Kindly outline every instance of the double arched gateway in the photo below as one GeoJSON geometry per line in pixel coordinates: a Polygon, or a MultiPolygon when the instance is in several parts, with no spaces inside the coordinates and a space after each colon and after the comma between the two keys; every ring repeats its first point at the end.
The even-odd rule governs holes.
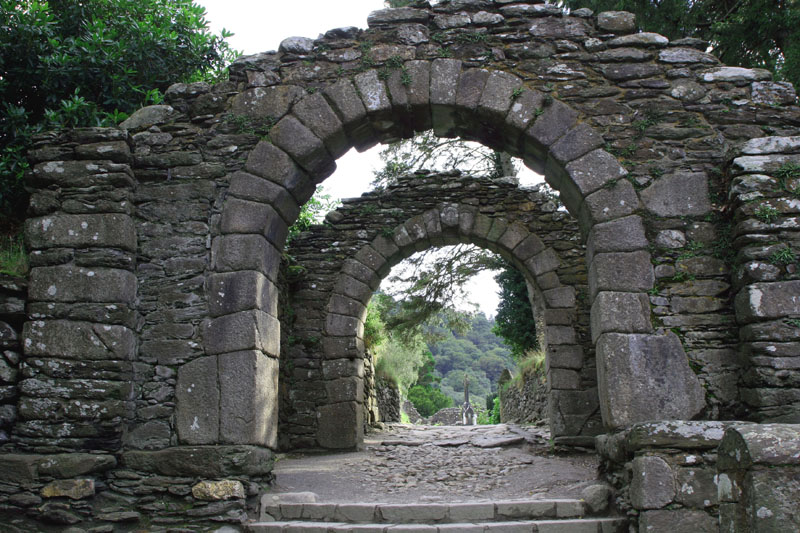
{"type": "MultiPolygon", "coordinates": [[[[261,478],[271,469],[265,460],[277,444],[280,351],[289,343],[280,322],[280,263],[288,226],[343,153],[431,129],[439,136],[461,136],[522,158],[557,190],[584,239],[591,335],[586,348],[596,354],[598,403],[606,432],[653,420],[747,418],[762,422],[798,422],[800,399],[796,368],[799,309],[797,272],[798,109],[793,88],[763,71],[722,66],[692,41],[670,42],[656,34],[634,34],[632,18],[624,14],[563,13],[551,5],[474,0],[375,12],[367,30],[338,29],[316,40],[294,38],[284,41],[280,51],[240,59],[232,66],[230,82],[172,86],[165,105],[143,108],[117,129],[85,129],[41,137],[32,153],[31,202],[27,231],[31,262],[22,374],[10,388],[18,416],[8,427],[11,450],[22,453],[31,484],[50,479],[45,461],[69,461],[73,452],[94,451],[84,468],[59,470],[58,477],[111,476],[119,463],[128,471],[179,477],[204,475],[202,465],[215,464],[208,477],[261,478]]],[[[320,387],[310,370],[320,370],[325,383],[352,377],[357,353],[343,339],[357,339],[363,300],[348,287],[344,273],[339,298],[327,298],[325,315],[301,317],[330,338],[291,372],[294,390],[304,390],[307,425],[306,442],[335,447],[357,445],[358,430],[335,442],[322,439],[320,430],[358,395],[320,387]],[[350,333],[334,335],[343,323],[350,333]]],[[[469,213],[437,203],[394,226],[393,237],[363,242],[348,265],[370,280],[410,247],[454,236],[453,213],[469,213]]],[[[521,245],[536,240],[486,214],[458,235],[496,248],[526,266],[532,285],[548,286],[541,278],[562,264],[547,247],[523,258],[521,245]]],[[[564,416],[584,417],[581,397],[565,394],[556,404],[564,416]]],[[[566,425],[562,437],[580,437],[583,424],[566,425]]]]}

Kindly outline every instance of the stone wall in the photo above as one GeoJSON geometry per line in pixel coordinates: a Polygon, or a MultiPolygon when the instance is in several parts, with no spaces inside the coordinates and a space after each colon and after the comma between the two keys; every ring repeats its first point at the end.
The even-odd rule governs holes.
{"type": "Polygon", "coordinates": [[[25,279],[8,276],[0,276],[0,349],[2,353],[0,360],[0,445],[9,443],[11,430],[17,417],[18,382],[20,378],[20,365],[22,357],[21,332],[23,323],[25,319],[25,304],[27,292],[27,283],[25,279]]]}
{"type": "Polygon", "coordinates": [[[500,416],[501,422],[507,422],[542,425],[547,424],[548,418],[548,401],[546,377],[544,369],[532,369],[525,372],[516,379],[510,380],[499,384],[498,394],[500,399],[500,416]]]}
{"type": "Polygon", "coordinates": [[[379,419],[380,422],[401,422],[401,417],[400,413],[401,405],[401,397],[400,392],[396,385],[391,384],[383,380],[378,379],[376,390],[376,401],[380,418],[379,419]]]}
{"type": "Polygon", "coordinates": [[[598,437],[597,448],[603,462],[601,469],[617,489],[617,506],[628,514],[634,523],[638,520],[638,532],[665,533],[671,531],[690,531],[700,533],[718,533],[719,529],[720,502],[718,497],[717,450],[725,431],[733,423],[719,422],[687,422],[668,421],[637,424],[624,432],[598,437]]]}

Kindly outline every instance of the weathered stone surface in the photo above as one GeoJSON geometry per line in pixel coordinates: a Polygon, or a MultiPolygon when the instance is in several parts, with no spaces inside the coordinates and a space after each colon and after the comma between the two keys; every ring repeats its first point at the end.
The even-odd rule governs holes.
{"type": "MultiPolygon", "coordinates": [[[[565,168],[570,180],[565,183],[566,191],[572,191],[570,202],[564,199],[568,206],[572,204],[577,208],[586,196],[600,189],[607,184],[628,175],[626,171],[611,154],[600,148],[589,152],[581,157],[569,162],[565,168]]],[[[594,144],[601,139],[599,136],[590,134],[588,138],[589,144],[594,144]]],[[[563,142],[567,137],[566,135],[559,143],[563,142]]]]}
{"type": "Polygon", "coordinates": [[[291,155],[295,162],[311,175],[313,180],[317,182],[321,181],[335,172],[336,164],[326,149],[322,141],[298,120],[292,116],[287,116],[280,120],[269,132],[270,139],[275,145],[291,155]]]}
{"type": "Polygon", "coordinates": [[[522,84],[522,80],[513,75],[502,72],[493,71],[486,80],[486,84],[481,93],[478,109],[479,113],[494,121],[502,121],[506,116],[514,100],[514,92],[520,88],[522,84]]]}
{"type": "Polygon", "coordinates": [[[256,235],[226,235],[215,238],[212,244],[212,265],[216,271],[223,272],[253,270],[263,273],[270,281],[275,281],[280,260],[280,256],[277,250],[263,237],[256,235]]]}
{"type": "Polygon", "coordinates": [[[729,471],[748,470],[754,465],[773,467],[784,465],[797,465],[800,449],[800,441],[798,437],[798,427],[794,424],[788,424],[750,425],[745,424],[731,426],[726,429],[719,448],[719,471],[729,471]]]}
{"type": "Polygon", "coordinates": [[[222,354],[248,350],[258,350],[277,357],[280,349],[280,325],[276,318],[262,311],[256,310],[251,310],[223,316],[210,321],[205,328],[203,337],[206,354],[222,354]]]}
{"type": "Polygon", "coordinates": [[[431,63],[430,74],[430,93],[431,115],[433,128],[437,135],[447,136],[455,126],[455,116],[453,107],[456,102],[459,75],[461,70],[461,61],[454,59],[437,59],[431,63]]]}
{"type": "Polygon", "coordinates": [[[741,322],[746,323],[789,316],[800,316],[800,281],[785,281],[787,282],[764,283],[757,283],[746,286],[737,294],[735,301],[735,307],[737,314],[737,319],[741,322]]]}
{"type": "Polygon", "coordinates": [[[387,114],[391,109],[391,102],[385,85],[379,78],[377,71],[372,70],[355,75],[354,82],[368,115],[376,115],[380,117],[387,114]]]}
{"type": "Polygon", "coordinates": [[[632,33],[635,29],[635,14],[623,11],[606,11],[598,14],[597,19],[597,25],[602,30],[614,33],[632,33]]]}
{"type": "Polygon", "coordinates": [[[363,411],[357,403],[353,402],[340,403],[321,406],[319,410],[320,414],[320,422],[316,437],[317,441],[322,448],[335,449],[350,449],[356,447],[360,441],[363,424],[363,411]]]}
{"type": "Polygon", "coordinates": [[[658,216],[669,217],[691,215],[704,215],[712,208],[708,199],[708,179],[704,173],[690,173],[686,172],[663,176],[641,192],[642,201],[647,209],[658,216]]]}
{"type": "Polygon", "coordinates": [[[430,16],[427,11],[413,8],[393,8],[374,11],[368,16],[367,22],[370,27],[385,24],[393,24],[401,22],[426,23],[430,16]]]}
{"type": "Polygon", "coordinates": [[[284,117],[289,111],[294,103],[303,98],[304,92],[301,87],[288,85],[290,86],[259,87],[246,90],[235,97],[232,102],[231,112],[236,116],[248,117],[252,119],[265,121],[264,124],[273,123],[284,117]]]}
{"type": "Polygon", "coordinates": [[[653,269],[650,259],[650,254],[646,251],[599,253],[594,256],[589,271],[589,286],[591,298],[594,299],[599,291],[626,291],[645,292],[651,288],[655,280],[653,269]]]}
{"type": "Polygon", "coordinates": [[[87,268],[71,266],[56,266],[52,267],[38,267],[31,269],[28,295],[31,300],[38,301],[61,302],[87,302],[129,304],[133,303],[136,294],[137,284],[136,276],[132,273],[124,270],[107,268],[87,268]]]}
{"type": "Polygon", "coordinates": [[[721,67],[704,72],[700,75],[700,79],[704,82],[718,82],[759,81],[770,80],[772,76],[770,72],[764,69],[752,69],[737,67],[721,67]]]}
{"type": "Polygon", "coordinates": [[[214,501],[245,498],[245,489],[241,482],[236,480],[221,480],[219,481],[202,481],[192,486],[192,496],[197,499],[208,501],[214,501]]]}
{"type": "Polygon", "coordinates": [[[314,43],[312,39],[304,37],[289,37],[280,42],[279,51],[282,52],[301,55],[310,54],[313,50],[314,43]]]}
{"type": "Polygon", "coordinates": [[[798,100],[794,86],[789,82],[752,82],[752,99],[754,103],[766,105],[782,105],[793,104],[798,100]]]}
{"type": "Polygon", "coordinates": [[[41,497],[46,498],[66,497],[70,499],[77,500],[94,496],[95,492],[95,482],[91,479],[76,479],[74,480],[61,480],[50,482],[41,489],[41,497]]]}
{"type": "Polygon", "coordinates": [[[179,367],[175,395],[178,406],[176,413],[176,425],[179,441],[183,444],[213,444],[218,443],[220,418],[219,409],[220,395],[217,356],[198,358],[179,367]]]}
{"type": "MultiPolygon", "coordinates": [[[[286,153],[267,141],[261,141],[253,149],[246,160],[245,169],[250,173],[274,182],[289,191],[299,203],[303,203],[313,194],[314,186],[306,175],[292,160],[286,153]]],[[[248,194],[244,190],[238,189],[237,193],[248,194]]],[[[232,178],[231,183],[232,190],[235,182],[232,178]]],[[[245,190],[250,191],[250,186],[245,190]]]]}
{"type": "Polygon", "coordinates": [[[23,345],[27,356],[48,356],[67,359],[92,360],[119,360],[130,361],[134,359],[136,352],[136,340],[134,332],[123,326],[61,320],[39,320],[26,322],[23,331],[23,345]]]}
{"type": "Polygon", "coordinates": [[[128,451],[122,453],[122,465],[128,469],[145,472],[150,472],[166,476],[189,476],[222,478],[228,476],[245,475],[256,476],[268,474],[272,470],[274,459],[274,453],[268,449],[254,446],[176,446],[164,450],[154,451],[128,451]]]}
{"type": "Polygon", "coordinates": [[[645,249],[648,243],[641,217],[637,216],[628,216],[609,222],[594,225],[587,240],[587,260],[591,261],[596,253],[619,252],[626,252],[645,249]]]}
{"type": "Polygon", "coordinates": [[[640,519],[640,527],[644,531],[663,532],[672,531],[690,531],[700,533],[716,533],[719,529],[717,522],[713,517],[706,513],[699,511],[681,509],[677,510],[652,510],[642,513],[640,519]]]}
{"type": "Polygon", "coordinates": [[[694,49],[677,47],[664,50],[659,53],[659,61],[672,64],[694,63],[715,64],[720,63],[716,57],[694,49]]]}
{"type": "Polygon", "coordinates": [[[251,444],[273,448],[277,447],[278,364],[277,360],[258,351],[245,351],[219,355],[220,417],[220,442],[224,444],[251,444]]]}
{"type": "MultiPolygon", "coordinates": [[[[365,120],[367,111],[356,89],[351,81],[346,78],[324,89],[323,94],[336,112],[343,124],[349,140],[361,151],[375,145],[374,132],[369,122],[365,120]]],[[[425,89],[427,93],[427,83],[425,89]]]]}
{"type": "Polygon", "coordinates": [[[229,198],[224,205],[220,231],[224,234],[255,234],[264,235],[275,247],[282,247],[288,233],[288,226],[281,216],[269,205],[233,198],[229,198]]]}
{"type": "Polygon", "coordinates": [[[623,427],[636,422],[670,419],[691,419],[705,406],[704,392],[697,377],[689,367],[688,360],[677,336],[671,332],[666,335],[650,335],[607,333],[600,336],[597,342],[598,383],[601,409],[606,426],[612,428],[623,427]]]}
{"type": "Polygon", "coordinates": [[[638,33],[617,37],[608,41],[607,45],[612,48],[621,47],[664,47],[669,43],[669,39],[661,35],[654,33],[642,32],[638,33]]]}
{"type": "Polygon", "coordinates": [[[568,131],[551,147],[550,154],[555,160],[562,164],[565,164],[578,158],[596,149],[603,145],[603,137],[591,127],[585,124],[580,124],[568,131]]]}
{"type": "MultiPolygon", "coordinates": [[[[298,180],[293,183],[288,182],[284,183],[288,189],[281,185],[260,177],[244,172],[236,172],[231,176],[229,193],[235,197],[267,204],[277,211],[287,224],[293,224],[300,211],[299,203],[303,202],[314,192],[314,186],[307,178],[305,174],[297,174],[298,180]]],[[[274,165],[273,170],[280,171],[283,167],[283,157],[289,158],[277,149],[275,150],[283,154],[282,161],[276,163],[274,159],[264,159],[265,169],[269,165],[274,165]]],[[[253,168],[253,172],[259,172],[258,168],[253,168]]],[[[299,168],[293,165],[299,172],[299,168]]]]}
{"type": "Polygon", "coordinates": [[[577,119],[577,114],[574,110],[558,101],[554,101],[545,106],[542,113],[525,133],[525,155],[536,159],[543,160],[546,153],[546,149],[574,125],[577,119]]]}
{"type": "Polygon", "coordinates": [[[554,38],[555,39],[577,39],[585,38],[589,32],[589,28],[585,21],[573,18],[556,18],[548,17],[535,20],[531,25],[529,30],[532,35],[537,38],[542,39],[554,38]]]}
{"type": "Polygon", "coordinates": [[[607,332],[628,333],[651,333],[653,329],[650,319],[650,302],[646,293],[631,293],[603,291],[597,294],[592,306],[591,319],[591,327],[592,339],[595,343],[600,335],[607,332]]]}
{"type": "Polygon", "coordinates": [[[318,137],[322,140],[330,154],[335,158],[345,154],[349,148],[342,123],[321,94],[316,93],[306,96],[294,105],[292,112],[296,117],[318,137]]]}
{"type": "MultiPolygon", "coordinates": [[[[766,137],[751,139],[744,144],[741,149],[741,153],[747,155],[759,155],[779,153],[794,153],[800,150],[800,137],[791,137],[770,136],[766,137]]],[[[757,176],[746,176],[752,179],[757,176]]]]}
{"type": "Polygon", "coordinates": [[[128,118],[120,124],[120,128],[126,130],[143,130],[153,126],[165,123],[172,117],[175,111],[170,105],[153,105],[138,109],[128,118]]]}
{"type": "Polygon", "coordinates": [[[696,449],[715,449],[720,443],[726,429],[731,423],[712,421],[661,421],[640,423],[634,425],[628,435],[626,443],[627,448],[632,451],[650,447],[665,448],[696,449]]]}
{"type": "Polygon", "coordinates": [[[582,227],[585,232],[596,223],[605,222],[633,214],[639,207],[639,198],[631,183],[627,180],[617,180],[586,197],[585,202],[581,205],[578,215],[582,227]]]}
{"type": "Polygon", "coordinates": [[[230,273],[213,274],[209,277],[208,289],[209,312],[212,317],[216,317],[252,309],[262,310],[277,318],[277,287],[258,271],[243,271],[230,273]]]}
{"type": "Polygon", "coordinates": [[[675,475],[668,463],[658,456],[643,456],[634,458],[631,482],[631,502],[636,509],[656,509],[664,507],[673,501],[676,494],[676,484],[675,475]]]}
{"type": "MultiPolygon", "coordinates": [[[[646,63],[610,63],[612,64],[601,65],[600,69],[607,78],[614,81],[624,81],[652,77],[663,73],[662,67],[658,65],[646,63]]],[[[638,36],[643,34],[634,34],[638,36]]]]}

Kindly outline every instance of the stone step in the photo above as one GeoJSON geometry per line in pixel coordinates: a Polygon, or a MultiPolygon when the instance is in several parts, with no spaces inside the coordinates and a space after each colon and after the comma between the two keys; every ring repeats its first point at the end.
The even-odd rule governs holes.
{"type": "Polygon", "coordinates": [[[457,533],[618,533],[626,533],[628,529],[627,519],[621,518],[585,518],[583,519],[528,520],[508,521],[450,523],[442,524],[395,524],[391,523],[371,524],[359,524],[335,522],[291,521],[254,523],[244,526],[247,533],[457,533]]]}
{"type": "Polygon", "coordinates": [[[488,502],[390,504],[386,503],[318,503],[314,502],[282,501],[275,494],[262,497],[261,522],[306,520],[320,522],[409,524],[422,523],[460,523],[478,521],[494,521],[581,518],[587,514],[587,507],[581,499],[537,499],[488,502]]]}

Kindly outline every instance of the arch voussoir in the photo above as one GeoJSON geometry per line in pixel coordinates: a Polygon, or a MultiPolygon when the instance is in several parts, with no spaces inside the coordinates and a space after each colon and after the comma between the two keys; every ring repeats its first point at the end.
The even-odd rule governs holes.
{"type": "Polygon", "coordinates": [[[305,96],[292,107],[292,114],[316,136],[321,139],[329,154],[335,159],[343,155],[349,150],[350,146],[341,121],[323,96],[318,93],[305,96]]]}
{"type": "Polygon", "coordinates": [[[315,186],[309,177],[292,159],[287,153],[276,147],[273,143],[261,140],[251,151],[247,158],[244,168],[249,174],[265,179],[288,191],[295,201],[292,211],[287,212],[284,205],[287,198],[281,198],[282,191],[243,176],[237,181],[236,174],[230,179],[230,193],[248,199],[257,199],[268,203],[280,211],[289,225],[293,223],[297,216],[298,206],[303,204],[314,194],[315,186]]]}
{"type": "Polygon", "coordinates": [[[311,176],[315,182],[320,182],[333,173],[336,168],[336,163],[327,150],[322,140],[292,115],[287,115],[271,128],[269,135],[271,142],[289,154],[299,166],[303,168],[311,176]]]}

